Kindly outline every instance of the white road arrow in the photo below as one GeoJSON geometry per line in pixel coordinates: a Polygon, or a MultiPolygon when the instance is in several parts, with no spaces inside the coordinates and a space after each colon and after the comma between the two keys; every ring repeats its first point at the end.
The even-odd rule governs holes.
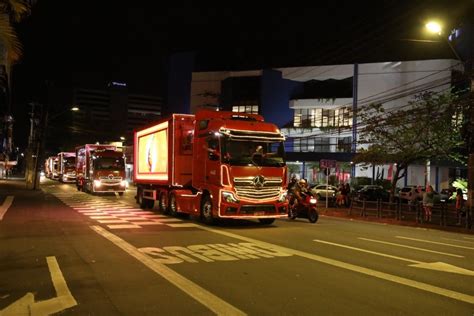
{"type": "Polygon", "coordinates": [[[412,263],[410,266],[413,267],[421,268],[440,271],[454,273],[471,276],[474,276],[474,271],[462,268],[452,265],[446,263],[440,262],[427,263],[410,259],[400,257],[387,254],[381,253],[359,248],[346,245],[339,244],[331,242],[320,240],[315,239],[314,241],[320,243],[331,245],[353,250],[390,258],[405,261],[412,263]]]}
{"type": "Polygon", "coordinates": [[[30,292],[4,309],[0,311],[0,316],[6,316],[41,315],[50,315],[71,307],[77,305],[76,301],[69,290],[63,276],[55,257],[46,257],[53,284],[57,296],[49,300],[34,302],[34,294],[30,292]]]}

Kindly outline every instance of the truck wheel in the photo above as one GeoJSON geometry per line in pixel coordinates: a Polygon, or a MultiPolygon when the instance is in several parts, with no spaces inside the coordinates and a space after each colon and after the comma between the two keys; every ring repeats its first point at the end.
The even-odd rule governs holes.
{"type": "Polygon", "coordinates": [[[119,192],[119,196],[123,196],[124,194],[124,192],[119,192]]]}
{"type": "Polygon", "coordinates": [[[164,214],[168,214],[169,212],[168,206],[167,203],[166,195],[163,191],[162,193],[160,193],[158,201],[159,211],[164,214]]]}
{"type": "Polygon", "coordinates": [[[270,224],[274,223],[275,219],[273,218],[261,218],[259,219],[258,219],[261,224],[264,225],[272,225],[270,224]]]}
{"type": "Polygon", "coordinates": [[[201,217],[204,223],[211,225],[215,224],[215,220],[212,213],[212,201],[210,197],[208,196],[204,196],[201,205],[201,217]]]}
{"type": "Polygon", "coordinates": [[[146,209],[148,205],[147,200],[143,198],[143,193],[142,189],[139,189],[137,193],[137,202],[142,209],[146,209]]]}
{"type": "Polygon", "coordinates": [[[170,194],[169,199],[169,203],[168,207],[170,215],[174,217],[176,217],[178,214],[176,199],[176,197],[174,194],[170,194]]]}

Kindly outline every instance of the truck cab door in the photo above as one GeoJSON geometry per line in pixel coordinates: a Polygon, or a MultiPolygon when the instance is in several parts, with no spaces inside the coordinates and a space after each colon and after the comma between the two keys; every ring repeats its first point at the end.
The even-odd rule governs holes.
{"type": "Polygon", "coordinates": [[[207,156],[205,159],[205,181],[207,184],[211,184],[219,186],[221,185],[220,180],[221,179],[220,170],[221,162],[220,164],[221,157],[221,153],[220,148],[219,139],[216,135],[211,135],[206,138],[207,148],[207,156]]]}

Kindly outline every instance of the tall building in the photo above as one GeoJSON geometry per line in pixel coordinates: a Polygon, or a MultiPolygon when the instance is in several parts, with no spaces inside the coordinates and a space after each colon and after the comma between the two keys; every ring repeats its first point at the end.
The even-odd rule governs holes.
{"type": "Polygon", "coordinates": [[[134,94],[129,94],[125,83],[117,82],[110,82],[107,90],[98,90],[79,88],[74,89],[72,104],[80,109],[73,117],[72,132],[83,136],[82,139],[86,138],[90,142],[119,141],[125,139],[127,143],[131,143],[134,129],[144,126],[161,117],[163,104],[162,98],[157,96],[134,94]]]}

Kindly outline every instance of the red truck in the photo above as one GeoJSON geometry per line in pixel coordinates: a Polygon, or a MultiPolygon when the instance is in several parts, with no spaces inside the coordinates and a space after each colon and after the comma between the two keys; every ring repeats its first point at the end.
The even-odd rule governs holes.
{"type": "Polygon", "coordinates": [[[76,147],[76,186],[79,191],[86,191],[91,193],[102,192],[118,192],[121,196],[126,191],[127,183],[125,179],[125,166],[123,153],[117,150],[116,146],[101,144],[87,144],[82,146],[76,147]]]}
{"type": "Polygon", "coordinates": [[[55,180],[59,179],[58,166],[58,157],[56,156],[51,156],[47,158],[45,164],[45,169],[44,171],[47,178],[55,180]]]}
{"type": "Polygon", "coordinates": [[[75,153],[73,152],[60,152],[58,155],[58,168],[59,180],[62,182],[75,182],[76,178],[75,161],[75,153]]]}
{"type": "Polygon", "coordinates": [[[195,115],[175,114],[149,127],[134,132],[134,181],[137,186],[136,200],[142,208],[152,208],[157,200],[160,212],[173,214],[184,213],[200,216],[205,223],[211,224],[220,218],[239,219],[257,219],[264,224],[272,224],[276,218],[285,217],[288,211],[287,194],[287,169],[284,157],[284,136],[274,124],[264,122],[263,116],[242,113],[202,110],[195,115]]]}

